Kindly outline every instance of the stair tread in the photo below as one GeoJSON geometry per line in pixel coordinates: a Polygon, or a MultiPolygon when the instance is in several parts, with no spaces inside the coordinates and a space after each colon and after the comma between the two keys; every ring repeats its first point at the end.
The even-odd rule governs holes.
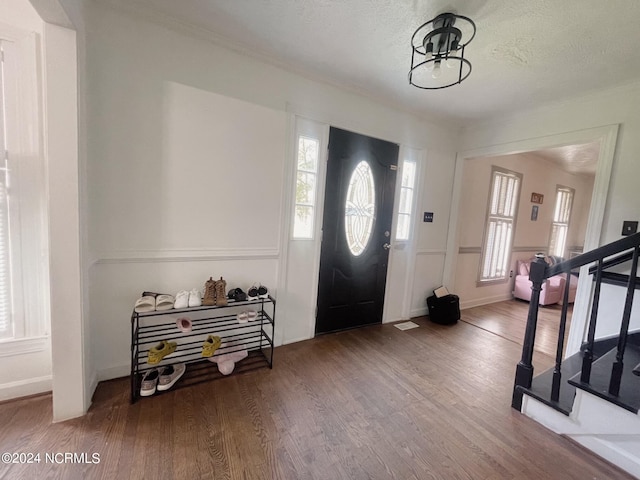
{"type": "Polygon", "coordinates": [[[585,384],[580,381],[580,373],[578,373],[569,380],[569,383],[577,388],[584,390],[630,411],[637,414],[640,409],[640,378],[633,374],[633,370],[640,362],[640,349],[637,345],[628,343],[625,351],[624,360],[624,367],[622,375],[620,391],[618,396],[614,396],[608,393],[613,363],[615,362],[616,352],[615,348],[611,350],[593,362],[592,367],[590,382],[589,384],[585,384]]]}
{"type": "Polygon", "coordinates": [[[555,402],[551,400],[551,391],[553,379],[553,368],[546,371],[535,377],[532,381],[531,388],[522,390],[527,394],[566,415],[570,415],[572,408],[576,390],[575,386],[567,383],[568,379],[573,377],[576,373],[580,372],[582,364],[582,357],[581,353],[577,353],[563,360],[561,368],[561,379],[559,400],[555,402]]]}

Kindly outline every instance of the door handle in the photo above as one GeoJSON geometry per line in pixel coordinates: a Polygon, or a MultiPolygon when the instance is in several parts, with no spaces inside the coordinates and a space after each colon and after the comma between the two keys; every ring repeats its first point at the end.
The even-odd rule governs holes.
{"type": "Polygon", "coordinates": [[[383,246],[383,247],[385,250],[389,250],[391,247],[392,246],[388,243],[384,243],[383,246]]]}

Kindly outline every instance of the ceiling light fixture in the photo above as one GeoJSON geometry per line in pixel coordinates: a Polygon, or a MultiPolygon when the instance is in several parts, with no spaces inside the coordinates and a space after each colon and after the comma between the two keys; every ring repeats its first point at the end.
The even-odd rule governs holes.
{"type": "Polygon", "coordinates": [[[410,84],[420,89],[440,89],[449,87],[460,83],[470,75],[472,67],[470,62],[464,58],[464,50],[474,37],[476,32],[475,23],[469,18],[451,13],[443,13],[425,23],[416,30],[411,39],[412,47],[412,55],[411,68],[408,75],[410,84]],[[449,67],[448,69],[440,68],[444,66],[449,67]]]}

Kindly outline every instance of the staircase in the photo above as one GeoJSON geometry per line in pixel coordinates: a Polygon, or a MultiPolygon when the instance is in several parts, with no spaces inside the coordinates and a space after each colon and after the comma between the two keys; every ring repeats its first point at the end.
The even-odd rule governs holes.
{"type": "MultiPolygon", "coordinates": [[[[531,264],[530,279],[533,283],[521,360],[517,366],[512,401],[513,407],[559,434],[565,435],[640,479],[640,342],[639,313],[633,309],[635,291],[640,288],[640,280],[637,273],[640,250],[640,232],[555,265],[548,266],[542,254],[531,264]],[[565,289],[565,296],[559,320],[555,365],[553,369],[534,377],[533,354],[541,288],[546,279],[555,275],[566,275],[567,286],[573,273],[582,268],[582,275],[589,275],[592,279],[588,325],[585,342],[578,353],[564,359],[564,342],[566,330],[569,288],[565,289]],[[617,332],[613,335],[602,335],[613,328],[617,332]]],[[[577,318],[571,322],[578,326],[577,318]]]]}

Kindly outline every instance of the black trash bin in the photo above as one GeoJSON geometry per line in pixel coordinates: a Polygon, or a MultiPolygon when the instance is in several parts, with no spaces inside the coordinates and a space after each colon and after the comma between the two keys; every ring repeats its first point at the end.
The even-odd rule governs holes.
{"type": "Polygon", "coordinates": [[[459,297],[453,294],[448,294],[440,297],[433,295],[427,298],[427,302],[430,320],[436,323],[447,325],[455,324],[460,318],[459,297]]]}

